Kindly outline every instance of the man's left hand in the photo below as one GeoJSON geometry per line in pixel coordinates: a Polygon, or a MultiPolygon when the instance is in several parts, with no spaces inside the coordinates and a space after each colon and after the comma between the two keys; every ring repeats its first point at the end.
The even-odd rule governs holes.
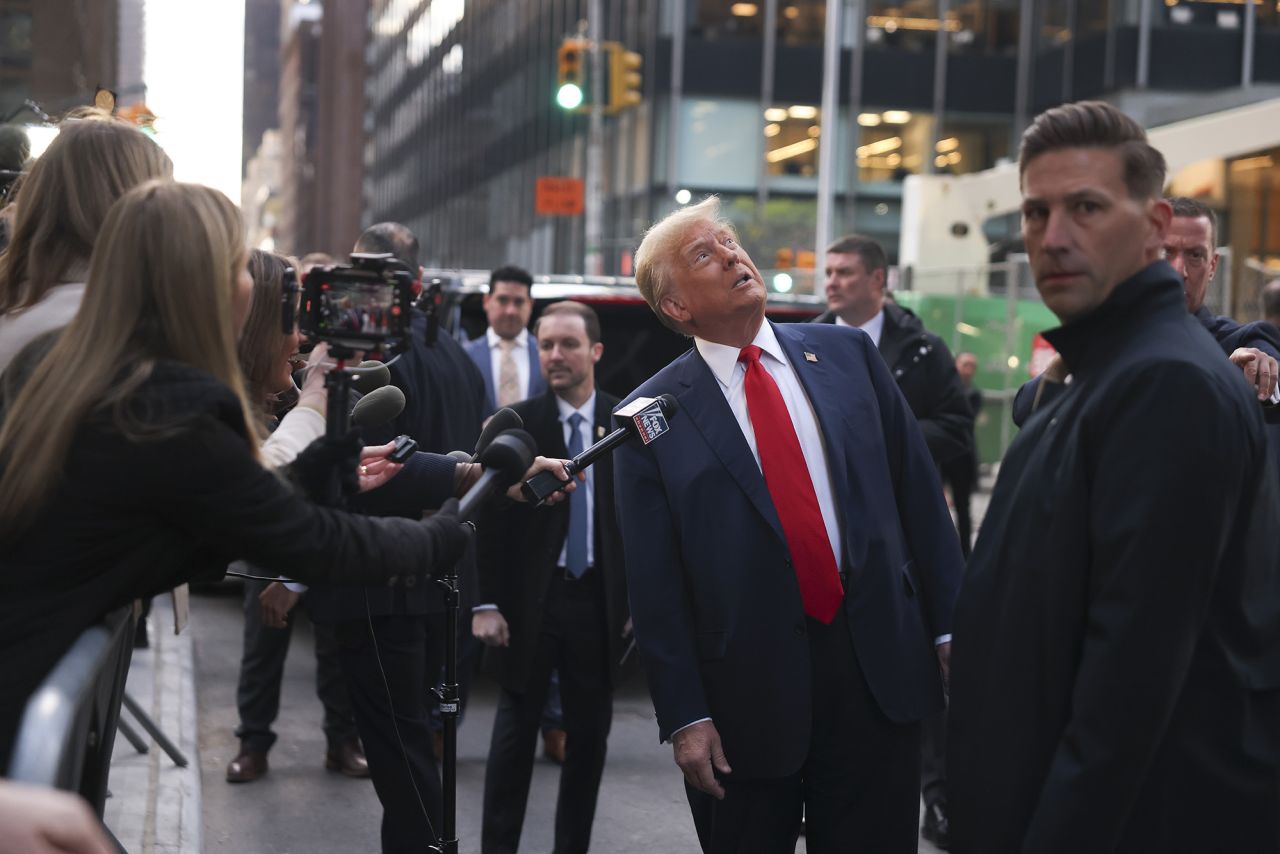
{"type": "Polygon", "coordinates": [[[301,594],[289,589],[279,582],[271,582],[259,595],[261,619],[264,625],[273,628],[283,628],[287,626],[288,615],[299,599],[301,594]]]}
{"type": "Polygon", "coordinates": [[[1232,363],[1239,367],[1250,384],[1257,387],[1257,396],[1260,401],[1269,401],[1275,391],[1280,367],[1275,358],[1256,348],[1238,348],[1229,356],[1232,363]]]}

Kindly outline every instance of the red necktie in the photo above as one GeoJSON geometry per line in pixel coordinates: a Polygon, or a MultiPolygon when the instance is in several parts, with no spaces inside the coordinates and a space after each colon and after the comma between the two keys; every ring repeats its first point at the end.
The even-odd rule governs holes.
{"type": "Polygon", "coordinates": [[[776,383],[760,362],[761,348],[750,344],[741,350],[738,359],[746,365],[745,389],[749,415],[755,434],[762,471],[790,551],[806,614],[827,625],[833,620],[844,594],[837,566],[816,494],[790,415],[776,383]]]}

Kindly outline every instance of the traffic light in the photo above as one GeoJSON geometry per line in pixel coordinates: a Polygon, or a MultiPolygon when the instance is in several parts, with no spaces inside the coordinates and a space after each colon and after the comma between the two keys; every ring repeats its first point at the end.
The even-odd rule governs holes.
{"type": "Polygon", "coordinates": [[[585,85],[584,64],[587,54],[588,42],[583,39],[567,38],[562,43],[558,51],[558,84],[556,96],[557,104],[567,110],[576,110],[584,103],[585,85]]]}
{"type": "Polygon", "coordinates": [[[609,112],[619,112],[639,105],[642,100],[641,86],[642,82],[641,70],[644,58],[639,54],[628,50],[623,44],[609,41],[606,45],[609,53],[609,93],[607,103],[609,112]]]}

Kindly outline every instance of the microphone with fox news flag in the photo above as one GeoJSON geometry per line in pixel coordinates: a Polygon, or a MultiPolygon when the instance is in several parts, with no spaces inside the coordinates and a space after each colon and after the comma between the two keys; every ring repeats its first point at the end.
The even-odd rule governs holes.
{"type": "Polygon", "coordinates": [[[678,413],[679,405],[671,394],[663,394],[657,398],[639,397],[614,413],[615,419],[622,425],[595,444],[586,449],[564,467],[570,480],[562,480],[550,471],[540,472],[523,483],[521,491],[527,501],[536,505],[569,483],[575,475],[632,438],[638,437],[647,445],[669,430],[669,421],[678,413]]]}

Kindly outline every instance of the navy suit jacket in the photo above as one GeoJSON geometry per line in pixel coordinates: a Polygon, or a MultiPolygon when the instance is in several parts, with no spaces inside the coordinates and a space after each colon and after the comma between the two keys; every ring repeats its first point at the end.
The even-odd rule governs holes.
{"type": "MultiPolygon", "coordinates": [[[[631,397],[673,393],[681,407],[668,432],[647,445],[631,442],[615,452],[615,490],[635,632],[664,740],[676,729],[704,717],[713,718],[737,779],[785,776],[799,769],[810,747],[811,693],[806,617],[779,519],[762,475],[716,378],[694,348],[639,387],[631,397]]],[[[843,537],[839,562],[848,579],[844,606],[859,662],[878,707],[893,721],[916,721],[943,708],[943,695],[933,639],[949,633],[962,567],[961,552],[933,463],[918,424],[870,338],[858,329],[814,324],[773,327],[812,404],[823,436],[843,537]]]]}
{"type": "MultiPolygon", "coordinates": [[[[487,333],[484,333],[464,345],[467,355],[475,362],[484,379],[486,416],[496,411],[496,388],[487,333]]],[[[537,396],[547,390],[547,386],[539,368],[540,358],[535,338],[531,333],[528,337],[529,367],[529,381],[522,400],[537,396]]]]}

